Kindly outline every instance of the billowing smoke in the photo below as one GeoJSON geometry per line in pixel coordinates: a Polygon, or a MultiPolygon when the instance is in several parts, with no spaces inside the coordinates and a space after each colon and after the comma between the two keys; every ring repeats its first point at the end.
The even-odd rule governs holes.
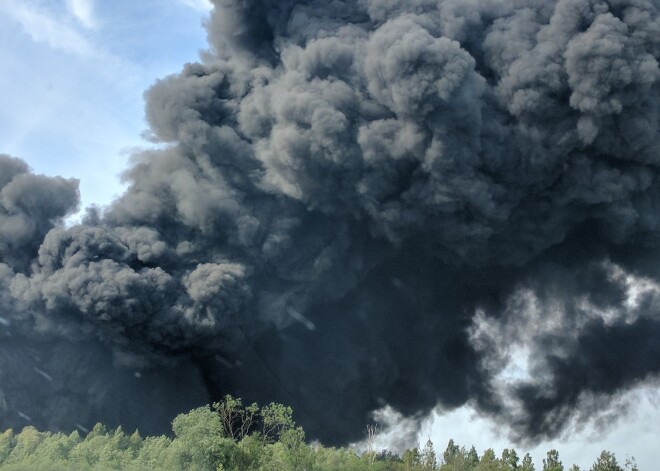
{"type": "Polygon", "coordinates": [[[89,210],[83,224],[63,229],[62,219],[77,207],[76,181],[32,175],[21,161],[3,156],[0,161],[0,335],[1,426],[20,426],[29,418],[39,425],[66,429],[99,421],[161,432],[174,413],[232,392],[250,401],[290,403],[310,435],[332,444],[360,438],[372,412],[387,407],[415,419],[439,405],[448,409],[468,403],[510,426],[515,437],[533,440],[554,436],[579,416],[605,410],[623,392],[660,374],[660,134],[660,7],[655,0],[287,0],[217,0],[207,26],[209,47],[199,61],[156,83],[146,94],[151,138],[162,146],[134,156],[126,193],[107,208],[89,210]],[[508,374],[524,352],[527,371],[508,374]]]}

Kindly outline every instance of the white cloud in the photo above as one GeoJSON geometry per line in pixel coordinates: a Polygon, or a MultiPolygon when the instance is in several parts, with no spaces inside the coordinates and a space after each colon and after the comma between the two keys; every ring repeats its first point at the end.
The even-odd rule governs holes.
{"type": "Polygon", "coordinates": [[[93,12],[93,0],[67,0],[67,6],[72,15],[76,18],[81,25],[88,29],[93,29],[96,25],[93,12]]]}
{"type": "Polygon", "coordinates": [[[127,166],[127,155],[123,149],[149,145],[140,138],[144,126],[143,91],[158,78],[177,71],[183,63],[195,59],[198,50],[206,44],[196,10],[186,11],[180,0],[162,0],[163,8],[152,11],[156,1],[135,2],[131,8],[125,8],[126,2],[92,2],[91,18],[96,21],[96,29],[86,30],[72,10],[73,4],[66,0],[0,0],[0,58],[7,71],[0,79],[0,153],[8,153],[26,160],[37,173],[79,178],[83,208],[91,204],[107,205],[125,188],[117,176],[127,166]],[[175,51],[163,53],[163,48],[170,45],[166,35],[172,35],[179,46],[175,51]],[[112,23],[103,22],[101,7],[114,19],[112,23]],[[174,19],[171,14],[173,5],[178,12],[189,13],[174,19]],[[144,41],[145,32],[154,34],[150,41],[144,41]],[[145,22],[139,27],[130,26],[136,20],[145,22]]]}
{"type": "Polygon", "coordinates": [[[181,3],[185,5],[198,11],[205,12],[209,12],[212,8],[212,3],[208,0],[180,0],[181,3]]]}
{"type": "Polygon", "coordinates": [[[427,436],[431,437],[435,445],[437,455],[441,457],[449,438],[454,439],[456,443],[469,449],[473,444],[481,455],[486,448],[492,447],[498,455],[504,448],[515,448],[520,458],[528,451],[536,464],[536,469],[540,469],[542,460],[550,449],[557,449],[566,470],[574,463],[587,470],[604,449],[615,453],[618,463],[622,466],[628,454],[635,457],[640,469],[656,469],[655,452],[657,448],[657,424],[660,420],[660,389],[655,384],[647,384],[625,393],[615,405],[611,415],[600,422],[567,430],[564,435],[556,439],[545,441],[529,448],[512,443],[506,436],[506,427],[478,414],[472,406],[466,405],[451,411],[443,411],[438,408],[424,423],[424,427],[420,434],[419,446],[423,446],[427,436]]]}
{"type": "Polygon", "coordinates": [[[0,3],[0,10],[7,14],[10,18],[19,23],[23,29],[34,42],[44,43],[55,49],[83,56],[89,56],[94,52],[91,44],[75,30],[56,18],[52,14],[33,5],[22,2],[9,0],[0,3]]]}

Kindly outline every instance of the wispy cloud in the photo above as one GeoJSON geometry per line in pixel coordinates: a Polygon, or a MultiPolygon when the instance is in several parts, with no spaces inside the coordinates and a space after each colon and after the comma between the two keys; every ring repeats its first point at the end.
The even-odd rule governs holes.
{"type": "Polygon", "coordinates": [[[198,11],[207,12],[212,9],[212,5],[210,0],[178,0],[183,4],[198,11]]]}
{"type": "Polygon", "coordinates": [[[180,0],[124,0],[113,2],[87,1],[92,28],[85,27],[81,18],[85,18],[84,7],[71,0],[0,0],[0,59],[7,73],[0,76],[0,151],[25,158],[38,173],[79,178],[83,208],[93,203],[107,204],[124,189],[116,176],[125,168],[127,158],[122,149],[146,145],[139,135],[144,126],[142,99],[143,91],[158,78],[178,70],[181,64],[194,59],[198,50],[205,45],[198,19],[209,12],[187,6],[180,0]]]}
{"type": "Polygon", "coordinates": [[[72,15],[76,18],[81,25],[88,29],[92,29],[96,27],[93,10],[94,10],[93,0],[67,0],[67,6],[72,15]]]}
{"type": "Polygon", "coordinates": [[[4,13],[9,17],[20,24],[23,29],[30,37],[35,42],[48,44],[51,48],[79,55],[86,56],[93,54],[94,49],[91,43],[78,32],[64,21],[55,17],[51,12],[42,9],[35,5],[31,5],[26,2],[7,0],[0,3],[0,12],[4,13]]]}

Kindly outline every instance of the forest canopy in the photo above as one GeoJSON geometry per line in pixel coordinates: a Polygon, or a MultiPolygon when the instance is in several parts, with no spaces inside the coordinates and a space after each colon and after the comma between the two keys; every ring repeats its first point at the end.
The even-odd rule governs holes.
{"type": "MultiPolygon", "coordinates": [[[[430,438],[423,447],[410,449],[401,454],[375,449],[374,440],[377,428],[367,427],[363,446],[346,448],[325,447],[318,443],[308,443],[303,428],[295,424],[291,407],[275,403],[259,407],[256,403],[244,405],[241,400],[228,395],[223,401],[179,415],[172,421],[172,436],[142,436],[137,430],[129,434],[121,428],[109,429],[99,422],[90,432],[81,426],[71,433],[39,431],[33,426],[27,426],[17,433],[10,429],[0,435],[0,471],[127,470],[300,471],[537,471],[581,471],[577,465],[565,468],[556,449],[550,450],[537,469],[529,453],[521,456],[513,449],[504,449],[499,456],[490,447],[480,455],[473,445],[469,450],[450,439],[444,452],[437,453],[430,438]]],[[[639,471],[633,458],[620,465],[613,453],[604,450],[588,471],[639,471]]]]}

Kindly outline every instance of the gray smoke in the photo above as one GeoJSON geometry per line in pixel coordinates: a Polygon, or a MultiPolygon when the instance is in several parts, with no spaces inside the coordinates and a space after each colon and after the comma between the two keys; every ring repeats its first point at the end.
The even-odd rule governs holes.
{"type": "Polygon", "coordinates": [[[658,290],[660,251],[660,67],[660,6],[654,0],[419,0],[251,1],[217,0],[208,24],[209,50],[179,73],[160,80],[145,94],[151,138],[164,146],[134,156],[126,193],[104,210],[90,210],[83,224],[65,229],[60,220],[76,206],[76,182],[33,175],[17,159],[0,159],[0,303],[7,342],[0,344],[0,387],[7,406],[0,425],[13,427],[25,420],[16,410],[53,429],[101,420],[159,431],[175,412],[230,392],[251,401],[291,403],[311,436],[333,444],[358,438],[373,411],[388,406],[410,417],[419,417],[438,405],[455,408],[468,402],[512,427],[514,436],[533,440],[557,434],[596,399],[604,407],[628,389],[660,374],[658,290]],[[532,377],[499,380],[516,344],[529,348],[532,377]]]}

